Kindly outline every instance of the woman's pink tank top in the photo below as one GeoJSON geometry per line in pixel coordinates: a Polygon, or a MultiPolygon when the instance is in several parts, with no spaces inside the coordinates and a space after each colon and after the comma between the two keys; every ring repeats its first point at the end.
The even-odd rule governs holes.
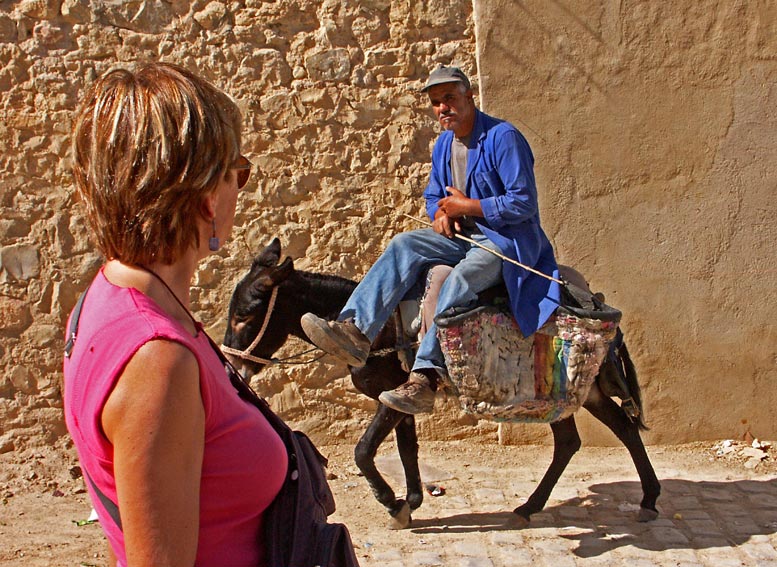
{"type": "MultiPolygon", "coordinates": [[[[88,291],[80,317],[76,343],[71,355],[64,363],[65,386],[64,393],[66,423],[76,447],[82,467],[100,491],[113,502],[117,502],[113,463],[113,448],[101,428],[101,417],[104,405],[124,367],[141,346],[151,340],[170,340],[186,346],[196,357],[200,370],[200,386],[205,415],[205,442],[200,494],[200,523],[196,565],[200,567],[253,567],[264,564],[263,513],[279,491],[287,470],[287,455],[283,442],[258,410],[239,398],[203,331],[193,338],[177,321],[170,318],[154,301],[135,289],[118,287],[110,283],[100,271],[88,291]]],[[[123,535],[87,480],[87,485],[101,524],[121,566],[126,565],[123,535]]]]}

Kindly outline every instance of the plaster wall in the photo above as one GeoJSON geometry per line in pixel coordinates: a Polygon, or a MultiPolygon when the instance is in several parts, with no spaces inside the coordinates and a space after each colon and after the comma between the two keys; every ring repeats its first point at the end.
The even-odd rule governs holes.
{"type": "MultiPolygon", "coordinates": [[[[480,92],[484,110],[512,121],[527,136],[534,150],[544,225],[562,262],[575,266],[624,313],[623,327],[643,385],[649,426],[647,441],[665,443],[718,438],[740,438],[747,432],[762,438],[774,438],[777,432],[775,408],[777,375],[775,264],[777,164],[777,8],[770,2],[691,1],[666,2],[553,0],[547,1],[475,0],[475,14],[480,92]]],[[[579,414],[585,441],[604,442],[613,436],[579,414]]],[[[502,432],[506,438],[532,435],[526,428],[509,426],[502,432]]]]}

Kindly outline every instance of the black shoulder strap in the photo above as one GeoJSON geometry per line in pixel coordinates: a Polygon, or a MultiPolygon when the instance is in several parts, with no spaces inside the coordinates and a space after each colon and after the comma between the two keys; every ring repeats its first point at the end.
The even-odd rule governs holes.
{"type": "Polygon", "coordinates": [[[99,489],[88,472],[84,468],[84,472],[88,480],[90,485],[103,507],[116,524],[121,531],[122,529],[122,525],[119,510],[117,504],[115,503],[99,489]]]}
{"type": "MultiPolygon", "coordinates": [[[[79,322],[84,301],[90,287],[88,287],[80,296],[73,310],[70,320],[70,324],[68,330],[68,337],[65,345],[64,352],[66,358],[70,357],[76,341],[79,322]]],[[[110,498],[101,491],[87,471],[84,469],[85,475],[93,491],[106,511],[121,531],[122,525],[118,507],[110,498]]]]}
{"type": "Polygon", "coordinates": [[[203,330],[213,349],[224,366],[227,375],[234,388],[237,390],[239,396],[259,409],[284,442],[286,442],[291,431],[288,425],[273,412],[266,400],[257,395],[253,390],[242,378],[239,373],[229,361],[212,338],[203,330]]]}
{"type": "Polygon", "coordinates": [[[70,357],[73,348],[75,344],[79,321],[85,297],[86,297],[89,287],[88,287],[80,296],[73,310],[68,331],[68,337],[65,345],[64,352],[66,358],[70,357]]]}

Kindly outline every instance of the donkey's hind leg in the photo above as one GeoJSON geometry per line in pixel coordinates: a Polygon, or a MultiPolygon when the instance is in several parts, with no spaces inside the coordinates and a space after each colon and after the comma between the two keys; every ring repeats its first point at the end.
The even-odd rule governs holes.
{"type": "Polygon", "coordinates": [[[410,505],[404,499],[397,499],[393,490],[381,475],[375,464],[375,457],[378,448],[388,435],[407,415],[379,404],[376,413],[367,429],[355,447],[355,463],[364,476],[377,500],[386,507],[393,519],[390,527],[396,529],[407,527],[410,521],[410,505]]]}
{"type": "Polygon", "coordinates": [[[637,520],[644,522],[653,520],[658,517],[656,502],[660,492],[660,484],[648,456],[639,432],[639,425],[637,421],[629,418],[624,411],[610,398],[604,395],[598,385],[594,384],[584,405],[587,410],[610,429],[626,447],[629,452],[637,470],[643,491],[643,498],[640,504],[641,508],[637,520]]]}
{"type": "Polygon", "coordinates": [[[550,424],[553,433],[554,443],[554,449],[552,461],[549,467],[538,486],[528,499],[526,503],[516,508],[513,512],[518,515],[523,525],[528,525],[531,515],[542,510],[550,496],[552,490],[574,454],[579,450],[581,443],[573,415],[565,419],[550,424]]]}

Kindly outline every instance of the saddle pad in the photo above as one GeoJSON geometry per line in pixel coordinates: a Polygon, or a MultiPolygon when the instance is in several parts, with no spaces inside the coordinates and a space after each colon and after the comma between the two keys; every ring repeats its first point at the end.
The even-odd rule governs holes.
{"type": "Polygon", "coordinates": [[[499,308],[488,306],[446,319],[437,318],[438,332],[449,375],[442,382],[458,397],[463,410],[480,418],[495,421],[520,422],[552,422],[568,417],[580,408],[587,396],[617,329],[617,322],[582,318],[558,312],[540,331],[525,339],[512,316],[499,308]]]}

